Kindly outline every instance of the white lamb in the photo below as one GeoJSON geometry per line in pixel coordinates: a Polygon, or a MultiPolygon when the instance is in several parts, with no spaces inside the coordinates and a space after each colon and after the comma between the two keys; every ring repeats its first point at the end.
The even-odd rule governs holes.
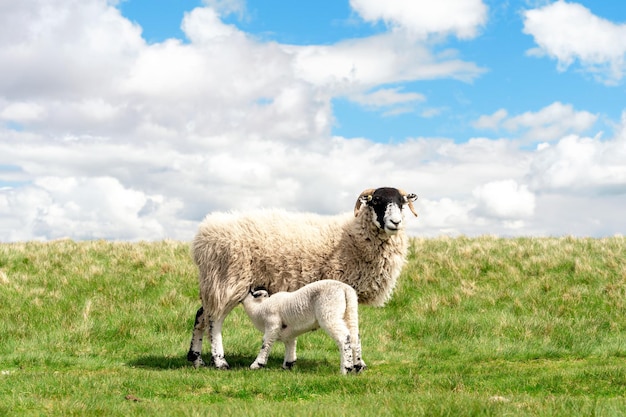
{"type": "Polygon", "coordinates": [[[264,333],[262,346],[257,357],[249,368],[258,369],[266,365],[273,344],[277,339],[285,343],[284,369],[291,369],[296,360],[296,339],[299,335],[320,328],[324,329],[329,336],[334,339],[340,351],[341,359],[340,364],[341,373],[361,372],[366,366],[361,356],[361,346],[358,325],[358,303],[356,291],[347,284],[332,280],[322,280],[307,285],[293,292],[279,292],[269,296],[266,290],[251,291],[242,302],[245,310],[257,329],[264,333]]]}
{"type": "Polygon", "coordinates": [[[197,367],[205,364],[201,355],[204,332],[209,329],[212,365],[219,369],[228,369],[222,341],[222,326],[225,318],[249,292],[250,288],[263,287],[271,293],[296,290],[306,284],[324,279],[332,279],[346,283],[356,290],[360,303],[381,307],[390,298],[405,261],[408,249],[408,239],[404,231],[403,207],[407,206],[417,216],[412,203],[418,198],[415,194],[408,194],[395,188],[385,187],[363,191],[358,197],[352,214],[333,216],[323,216],[307,213],[292,213],[276,210],[268,210],[245,213],[215,213],[207,216],[201,224],[192,244],[193,259],[198,267],[198,280],[202,305],[197,312],[187,359],[197,367]]]}

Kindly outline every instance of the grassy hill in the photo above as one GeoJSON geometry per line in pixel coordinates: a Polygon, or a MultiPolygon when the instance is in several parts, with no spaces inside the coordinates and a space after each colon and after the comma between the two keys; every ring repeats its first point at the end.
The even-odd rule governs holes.
{"type": "Polygon", "coordinates": [[[370,367],[362,375],[343,377],[338,372],[339,354],[331,339],[319,331],[299,337],[299,360],[293,372],[281,371],[282,345],[277,345],[266,370],[248,371],[260,345],[262,336],[251,325],[240,306],[227,319],[224,332],[225,350],[233,370],[193,369],[185,361],[195,312],[199,305],[196,274],[187,243],[168,241],[149,243],[75,242],[67,240],[43,243],[0,244],[0,415],[167,415],[196,416],[217,415],[347,415],[364,416],[409,415],[496,415],[597,416],[626,415],[626,239],[618,237],[603,239],[551,238],[465,238],[413,239],[408,262],[391,301],[383,308],[359,307],[364,359],[370,367]]]}

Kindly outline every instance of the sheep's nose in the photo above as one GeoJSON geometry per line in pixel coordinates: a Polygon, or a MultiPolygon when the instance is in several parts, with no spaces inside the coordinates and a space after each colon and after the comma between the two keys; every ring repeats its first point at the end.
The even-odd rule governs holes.
{"type": "Polygon", "coordinates": [[[396,220],[394,219],[390,219],[390,221],[393,225],[397,226],[403,221],[400,219],[396,220]]]}

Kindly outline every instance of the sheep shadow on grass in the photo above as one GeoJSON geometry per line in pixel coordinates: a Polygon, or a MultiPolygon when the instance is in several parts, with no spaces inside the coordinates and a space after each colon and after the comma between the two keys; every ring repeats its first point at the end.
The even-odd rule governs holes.
{"type": "MultiPolygon", "coordinates": [[[[144,355],[128,362],[127,365],[131,367],[161,370],[169,370],[187,368],[192,368],[191,362],[187,361],[186,356],[170,356],[144,355]]],[[[333,367],[339,365],[326,360],[309,360],[305,358],[298,358],[295,368],[302,372],[315,372],[324,367],[333,367]]],[[[254,360],[256,356],[240,355],[229,355],[228,359],[231,370],[249,369],[250,365],[254,360]]],[[[282,370],[282,357],[270,357],[267,364],[266,369],[271,369],[282,370]]],[[[204,369],[213,369],[210,365],[204,369]]]]}

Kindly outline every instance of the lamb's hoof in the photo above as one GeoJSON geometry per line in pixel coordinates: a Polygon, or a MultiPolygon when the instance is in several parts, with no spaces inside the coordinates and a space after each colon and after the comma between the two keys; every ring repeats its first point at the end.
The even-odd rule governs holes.
{"type": "Polygon", "coordinates": [[[365,363],[361,364],[355,364],[354,369],[353,368],[354,373],[358,374],[365,370],[367,367],[365,364],[365,363]]]}
{"type": "Polygon", "coordinates": [[[223,356],[219,356],[221,357],[212,357],[212,364],[216,369],[223,370],[229,370],[230,368],[229,364],[226,361],[223,356]]]}
{"type": "Polygon", "coordinates": [[[295,365],[295,361],[291,361],[293,362],[285,362],[282,367],[283,369],[288,370],[292,370],[293,366],[295,365]]]}
{"type": "Polygon", "coordinates": [[[261,369],[265,367],[265,364],[257,363],[258,362],[254,362],[250,365],[250,369],[255,370],[261,369]]]}
{"type": "Polygon", "coordinates": [[[217,369],[222,370],[229,370],[230,368],[229,364],[228,363],[224,361],[225,362],[218,363],[214,363],[214,367],[217,369]]]}

